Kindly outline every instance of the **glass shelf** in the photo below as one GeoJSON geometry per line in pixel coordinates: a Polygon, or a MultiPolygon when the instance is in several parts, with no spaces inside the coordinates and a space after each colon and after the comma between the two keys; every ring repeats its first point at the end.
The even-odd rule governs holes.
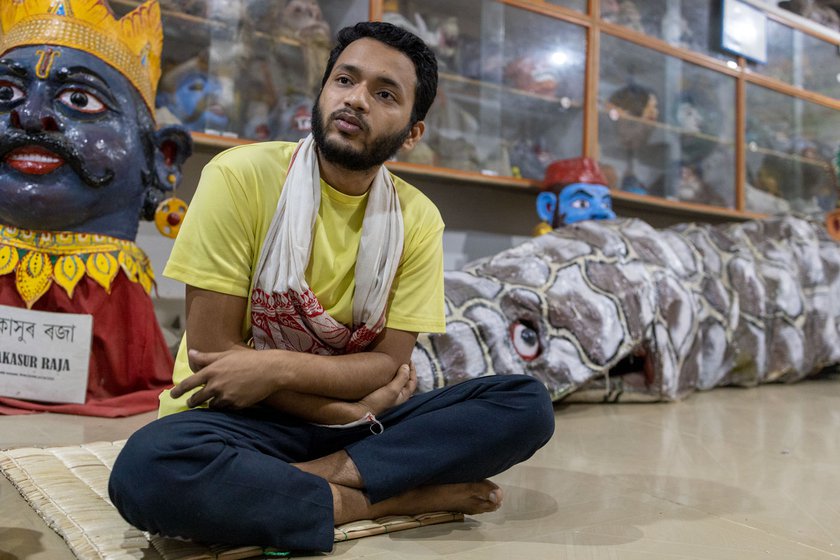
{"type": "Polygon", "coordinates": [[[812,213],[832,210],[837,204],[837,178],[831,164],[840,144],[840,112],[755,85],[747,85],[747,104],[749,108],[746,132],[747,151],[746,210],[770,213],[789,211],[812,213]]]}
{"type": "MultiPolygon", "coordinates": [[[[161,0],[165,38],[157,111],[159,124],[180,123],[192,131],[197,143],[216,149],[247,142],[273,139],[296,140],[309,133],[312,106],[337,29],[375,15],[417,33],[434,49],[440,65],[439,95],[427,118],[426,136],[413,152],[397,154],[397,168],[431,176],[539,187],[549,162],[586,155],[597,156],[618,198],[706,211],[719,214],[773,211],[777,208],[824,209],[837,203],[837,174],[828,163],[840,144],[840,50],[829,34],[821,34],[776,9],[768,20],[768,58],[766,63],[741,66],[718,48],[717,0],[231,0],[161,0]],[[772,172],[783,178],[783,193],[776,199],[764,196],[772,172]],[[599,36],[597,58],[587,42],[590,27],[599,36]],[[596,75],[587,75],[588,64],[596,75]]],[[[119,16],[139,5],[140,0],[109,0],[119,16]]]]}
{"type": "Polygon", "coordinates": [[[587,8],[587,0],[545,0],[545,3],[560,6],[574,10],[582,12],[586,12],[587,8]]]}
{"type": "Polygon", "coordinates": [[[731,208],[735,205],[734,115],[735,97],[735,80],[730,77],[606,34],[601,39],[601,72],[599,86],[599,141],[601,165],[613,182],[612,187],[638,194],[644,194],[682,201],[731,208]]]}
{"type": "Polygon", "coordinates": [[[488,0],[448,1],[404,1],[398,2],[399,12],[384,12],[383,19],[410,29],[446,26],[454,32],[443,53],[438,52],[442,70],[438,97],[426,120],[426,138],[412,152],[400,155],[398,160],[493,175],[520,177],[542,180],[546,165],[557,159],[579,156],[583,148],[583,108],[586,49],[586,33],[583,27],[518,8],[488,0]]]}
{"type": "Polygon", "coordinates": [[[717,23],[713,0],[624,0],[601,0],[601,17],[603,21],[620,25],[630,30],[663,40],[672,46],[707,55],[722,60],[728,60],[732,57],[722,53],[712,45],[716,38],[717,23]]]}
{"type": "Polygon", "coordinates": [[[768,60],[766,64],[749,63],[750,68],[757,73],[776,79],[785,83],[840,100],[840,48],[836,45],[800,31],[769,18],[767,25],[768,60]]]}
{"type": "MultiPolygon", "coordinates": [[[[231,138],[297,140],[309,133],[312,106],[337,30],[346,25],[369,19],[369,0],[293,0],[287,3],[268,0],[238,0],[223,2],[204,0],[161,0],[164,37],[162,72],[156,103],[158,125],[181,124],[191,131],[231,138]]],[[[139,5],[138,0],[112,0],[113,7],[121,15],[139,5]]]]}

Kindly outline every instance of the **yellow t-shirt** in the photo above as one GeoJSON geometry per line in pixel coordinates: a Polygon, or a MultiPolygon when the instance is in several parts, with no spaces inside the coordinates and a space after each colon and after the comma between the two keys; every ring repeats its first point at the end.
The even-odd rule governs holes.
{"type": "MultiPolygon", "coordinates": [[[[163,274],[168,277],[202,289],[248,298],[255,280],[253,276],[266,234],[275,212],[295,143],[265,142],[235,147],[219,154],[204,167],[199,184],[163,274]]],[[[413,332],[443,332],[445,328],[443,293],[443,260],[442,237],[444,225],[437,208],[424,194],[401,179],[393,177],[403,216],[405,234],[403,254],[391,289],[386,317],[386,327],[413,332]]],[[[340,192],[321,181],[321,201],[313,235],[313,245],[305,279],[324,308],[334,319],[348,326],[352,321],[355,265],[368,195],[352,196],[340,192]]],[[[177,384],[191,374],[187,360],[186,337],[183,337],[176,359],[172,381],[177,384]]],[[[161,395],[160,416],[186,409],[186,395],[175,401],[165,390],[161,395]]],[[[250,302],[242,326],[242,341],[250,339],[250,302]]]]}

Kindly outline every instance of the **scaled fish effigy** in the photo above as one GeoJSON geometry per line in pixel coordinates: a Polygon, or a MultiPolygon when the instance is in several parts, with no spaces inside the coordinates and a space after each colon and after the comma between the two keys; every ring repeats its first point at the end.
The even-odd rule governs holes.
{"type": "Polygon", "coordinates": [[[527,374],[544,381],[555,400],[674,400],[691,392],[728,384],[747,385],[777,381],[796,381],[840,361],[840,244],[829,237],[823,224],[810,218],[786,215],[763,220],[714,226],[689,223],[658,231],[640,220],[586,221],[560,228],[445,276],[447,334],[420,335],[413,354],[421,391],[479,376],[497,374],[527,374]]]}

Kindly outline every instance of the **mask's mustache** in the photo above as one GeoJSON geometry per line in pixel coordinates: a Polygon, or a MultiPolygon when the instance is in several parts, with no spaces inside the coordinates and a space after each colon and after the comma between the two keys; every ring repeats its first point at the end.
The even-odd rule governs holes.
{"type": "Polygon", "coordinates": [[[8,130],[0,138],[0,161],[4,160],[9,153],[16,149],[31,145],[43,147],[53,152],[62,159],[73,169],[88,186],[95,188],[100,188],[112,181],[115,175],[114,170],[106,169],[102,175],[98,176],[87,167],[81,155],[75,146],[66,141],[61,137],[48,133],[37,132],[32,134],[16,130],[8,130]]]}

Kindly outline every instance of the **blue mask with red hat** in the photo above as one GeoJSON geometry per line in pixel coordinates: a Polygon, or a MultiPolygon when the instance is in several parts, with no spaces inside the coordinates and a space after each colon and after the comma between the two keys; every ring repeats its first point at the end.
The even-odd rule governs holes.
{"type": "Polygon", "coordinates": [[[541,220],[550,223],[555,227],[565,224],[570,224],[585,220],[602,220],[615,219],[616,215],[612,209],[612,202],[608,186],[584,183],[572,183],[562,188],[559,196],[551,192],[544,192],[539,194],[537,200],[537,212],[541,220]],[[559,218],[555,224],[555,216],[559,218]]]}
{"type": "Polygon", "coordinates": [[[554,191],[559,190],[559,194],[549,191],[540,193],[537,198],[537,212],[541,220],[555,227],[585,220],[598,220],[615,219],[616,215],[612,209],[612,201],[609,188],[605,186],[606,180],[594,160],[587,158],[573,158],[554,162],[547,167],[544,183],[545,187],[554,191]]]}

